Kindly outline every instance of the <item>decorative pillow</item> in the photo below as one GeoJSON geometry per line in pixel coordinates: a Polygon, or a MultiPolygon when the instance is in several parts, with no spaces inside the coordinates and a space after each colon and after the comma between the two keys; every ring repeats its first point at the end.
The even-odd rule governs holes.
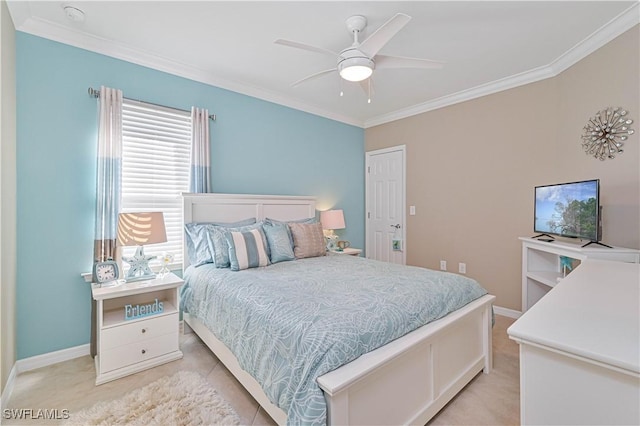
{"type": "Polygon", "coordinates": [[[241,232],[237,232],[233,231],[224,233],[229,249],[230,269],[234,271],[258,267],[267,266],[269,263],[267,252],[264,242],[264,234],[261,228],[257,228],[249,231],[241,232]]]}
{"type": "Polygon", "coordinates": [[[286,223],[270,221],[266,221],[263,225],[263,230],[265,234],[270,254],[270,259],[271,263],[277,263],[283,261],[295,260],[289,227],[286,223]]]}
{"type": "Polygon", "coordinates": [[[296,223],[290,223],[289,225],[294,241],[294,254],[296,258],[304,258],[322,256],[326,255],[326,246],[321,223],[317,222],[312,224],[296,223]]]}
{"type": "Polygon", "coordinates": [[[214,222],[206,223],[196,222],[185,224],[187,254],[190,264],[196,267],[206,263],[214,263],[213,254],[209,249],[209,245],[207,235],[213,226],[232,227],[238,227],[257,223],[255,218],[249,218],[244,220],[232,223],[214,222]]]}
{"type": "MultiPolygon", "coordinates": [[[[213,256],[213,262],[217,268],[227,268],[230,266],[229,251],[229,246],[225,234],[228,232],[243,232],[248,231],[262,227],[263,222],[259,222],[251,225],[236,227],[224,227],[214,226],[210,228],[210,232],[207,233],[207,237],[209,245],[209,249],[213,256]]],[[[268,248],[264,234],[262,232],[263,244],[268,248]]]]}
{"type": "Polygon", "coordinates": [[[265,223],[272,223],[283,224],[287,225],[286,229],[289,236],[290,244],[293,250],[294,243],[292,235],[288,225],[292,223],[306,223],[306,224],[318,222],[316,218],[312,217],[313,218],[307,218],[299,219],[288,221],[281,221],[269,218],[265,218],[265,223]]]}

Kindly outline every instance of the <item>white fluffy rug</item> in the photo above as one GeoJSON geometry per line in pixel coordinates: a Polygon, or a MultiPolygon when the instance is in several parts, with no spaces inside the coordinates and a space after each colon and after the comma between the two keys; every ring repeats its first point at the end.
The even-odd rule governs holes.
{"type": "Polygon", "coordinates": [[[181,371],[170,377],[164,377],[142,388],[132,391],[119,399],[97,403],[92,407],[70,414],[70,418],[66,424],[73,425],[240,425],[240,418],[224,399],[198,374],[193,372],[181,371]]]}

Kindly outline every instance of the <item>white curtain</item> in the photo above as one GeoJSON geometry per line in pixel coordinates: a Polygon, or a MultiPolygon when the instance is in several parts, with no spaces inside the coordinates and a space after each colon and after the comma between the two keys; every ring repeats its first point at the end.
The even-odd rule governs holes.
{"type": "MultiPolygon", "coordinates": [[[[103,261],[109,259],[116,259],[116,230],[121,198],[122,131],[122,113],[123,95],[121,90],[113,89],[101,86],[98,99],[99,107],[97,151],[97,176],[94,251],[94,261],[103,261]]],[[[92,328],[91,351],[92,356],[96,355],[95,336],[95,301],[92,301],[92,328]]]]}
{"type": "Polygon", "coordinates": [[[210,171],[210,145],[209,122],[209,113],[207,109],[201,109],[193,106],[191,110],[192,126],[191,165],[189,191],[195,193],[206,193],[211,192],[210,171]]]}
{"type": "Polygon", "coordinates": [[[113,89],[101,86],[99,97],[98,150],[96,204],[94,261],[103,261],[110,258],[115,259],[115,247],[117,218],[119,211],[121,196],[122,133],[122,111],[123,95],[121,90],[113,89]]]}

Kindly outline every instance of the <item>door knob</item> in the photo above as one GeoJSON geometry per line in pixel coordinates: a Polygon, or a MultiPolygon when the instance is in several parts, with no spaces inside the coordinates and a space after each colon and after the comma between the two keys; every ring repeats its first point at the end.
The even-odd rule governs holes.
{"type": "Polygon", "coordinates": [[[393,227],[397,229],[400,229],[401,227],[401,225],[400,224],[396,224],[395,225],[391,225],[389,226],[393,227]]]}

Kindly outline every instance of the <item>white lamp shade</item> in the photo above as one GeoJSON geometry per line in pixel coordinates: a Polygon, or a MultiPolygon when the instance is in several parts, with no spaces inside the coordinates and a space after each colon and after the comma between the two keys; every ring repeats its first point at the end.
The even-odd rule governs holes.
{"type": "Polygon", "coordinates": [[[343,229],[346,227],[343,212],[340,208],[336,210],[321,211],[320,216],[320,220],[324,229],[328,230],[343,229]]]}
{"type": "Polygon", "coordinates": [[[118,218],[117,243],[120,246],[138,246],[166,242],[167,240],[163,212],[137,212],[135,213],[120,213],[118,218]]]}

